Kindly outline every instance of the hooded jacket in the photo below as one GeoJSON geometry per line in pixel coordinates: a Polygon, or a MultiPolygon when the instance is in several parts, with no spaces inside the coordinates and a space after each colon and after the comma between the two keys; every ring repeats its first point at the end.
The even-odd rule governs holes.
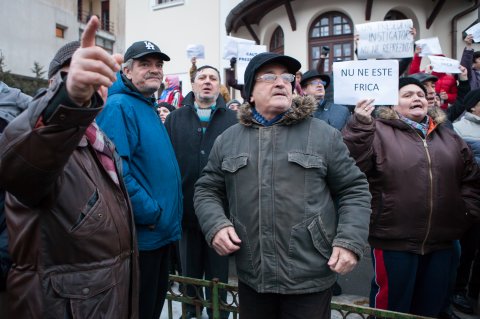
{"type": "Polygon", "coordinates": [[[209,245],[217,232],[224,227],[233,226],[241,240],[240,249],[235,252],[236,264],[239,280],[261,293],[299,294],[323,291],[332,286],[337,276],[327,265],[334,246],[346,248],[360,257],[365,247],[370,211],[370,196],[366,179],[350,157],[338,131],[322,121],[312,117],[316,103],[312,97],[295,97],[290,110],[274,125],[265,127],[256,122],[252,115],[252,106],[247,103],[242,105],[239,111],[239,123],[231,127],[218,137],[212,149],[208,163],[196,185],[194,201],[196,214],[209,245]],[[229,219],[222,204],[225,197],[229,205],[229,219]],[[333,197],[338,205],[336,210],[333,197]]]}
{"type": "Polygon", "coordinates": [[[378,118],[369,124],[361,123],[355,115],[343,130],[344,140],[361,170],[367,175],[372,195],[372,215],[370,221],[369,242],[372,247],[387,250],[404,251],[422,255],[451,246],[453,240],[459,239],[470,219],[471,214],[478,216],[480,212],[480,177],[478,168],[474,161],[471,151],[462,139],[449,128],[444,127],[445,113],[435,109],[428,110],[431,120],[429,132],[426,138],[400,119],[395,111],[386,106],[378,109],[378,118]]]}
{"type": "MultiPolygon", "coordinates": [[[[0,140],[1,157],[0,166],[0,184],[7,192],[5,209],[9,233],[9,247],[13,263],[8,279],[7,290],[10,298],[11,318],[138,318],[138,255],[131,207],[126,189],[121,177],[118,184],[111,178],[93,147],[84,137],[87,128],[102,109],[99,95],[92,99],[90,108],[78,108],[68,98],[63,82],[58,80],[53,89],[46,91],[29,104],[29,108],[16,118],[5,130],[0,140]]],[[[114,152],[113,157],[117,173],[121,174],[120,158],[114,152]]],[[[104,143],[113,147],[107,138],[104,143]]]]}
{"type": "Polygon", "coordinates": [[[109,89],[107,102],[104,109],[97,118],[98,124],[115,144],[123,163],[123,175],[132,204],[137,231],[139,250],[154,250],[178,240],[181,235],[182,199],[180,171],[176,160],[174,151],[165,128],[156,110],[156,104],[153,97],[149,99],[140,94],[126,78],[119,72],[117,76],[117,80],[109,89]]]}
{"type": "Polygon", "coordinates": [[[203,134],[201,124],[194,105],[194,94],[191,92],[186,96],[182,107],[169,115],[165,121],[165,125],[175,151],[176,157],[178,161],[182,178],[182,189],[184,197],[183,206],[184,207],[182,224],[184,228],[193,229],[197,230],[199,227],[193,206],[194,186],[207,162],[212,147],[216,138],[229,127],[238,122],[235,112],[226,108],[225,102],[221,96],[217,97],[215,110],[212,111],[211,117],[208,126],[203,134]]]}

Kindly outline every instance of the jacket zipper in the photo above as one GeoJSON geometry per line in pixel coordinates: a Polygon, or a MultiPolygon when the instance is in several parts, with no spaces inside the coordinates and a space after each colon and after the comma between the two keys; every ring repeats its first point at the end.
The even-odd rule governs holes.
{"type": "Polygon", "coordinates": [[[429,182],[430,186],[429,203],[429,213],[427,227],[427,231],[424,239],[421,246],[421,255],[425,255],[425,244],[429,235],[431,226],[431,220],[433,212],[433,180],[432,167],[431,158],[428,150],[428,146],[426,140],[426,136],[424,140],[422,137],[422,140],[427,157],[429,170],[429,182]]]}

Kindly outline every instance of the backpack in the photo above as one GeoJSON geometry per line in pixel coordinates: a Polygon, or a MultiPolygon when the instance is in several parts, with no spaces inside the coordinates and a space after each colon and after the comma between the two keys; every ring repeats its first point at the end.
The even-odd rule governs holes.
{"type": "MultiPolygon", "coordinates": [[[[31,97],[23,93],[18,89],[8,87],[7,85],[0,81],[0,135],[2,134],[5,127],[17,116],[27,108],[28,103],[31,99],[31,97]]],[[[11,266],[11,259],[8,250],[8,239],[6,219],[4,210],[5,198],[5,191],[0,188],[0,291],[4,291],[6,288],[6,281],[8,272],[11,266]]]]}

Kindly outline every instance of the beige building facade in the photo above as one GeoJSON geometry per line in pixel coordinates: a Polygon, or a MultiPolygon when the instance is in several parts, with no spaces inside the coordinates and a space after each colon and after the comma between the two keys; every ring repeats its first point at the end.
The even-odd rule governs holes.
{"type": "Polygon", "coordinates": [[[0,5],[0,53],[3,57],[6,69],[13,73],[30,77],[34,76],[32,69],[35,61],[42,65],[44,72],[48,70],[49,63],[59,48],[70,41],[79,40],[86,23],[88,17],[95,14],[100,18],[101,28],[97,33],[97,44],[112,52],[123,52],[125,45],[125,0],[17,0],[13,1],[1,0],[0,5]]]}

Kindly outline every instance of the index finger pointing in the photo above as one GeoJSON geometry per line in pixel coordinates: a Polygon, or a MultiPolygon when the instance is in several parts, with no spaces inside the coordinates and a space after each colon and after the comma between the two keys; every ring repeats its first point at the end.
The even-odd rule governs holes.
{"type": "Polygon", "coordinates": [[[92,16],[87,24],[85,29],[82,35],[81,42],[81,48],[84,48],[91,47],[95,46],[95,35],[97,30],[99,26],[99,22],[98,17],[94,16],[92,16]]]}

